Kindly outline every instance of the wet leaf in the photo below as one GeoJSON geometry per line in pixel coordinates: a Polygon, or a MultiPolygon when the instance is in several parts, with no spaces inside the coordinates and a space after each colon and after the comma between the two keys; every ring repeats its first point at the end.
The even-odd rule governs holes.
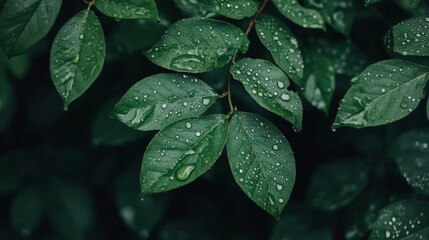
{"type": "Polygon", "coordinates": [[[112,17],[116,19],[135,19],[139,18],[152,19],[158,19],[158,13],[156,5],[154,0],[96,0],[95,3],[96,8],[101,12],[106,15],[112,17]]]}
{"type": "Polygon", "coordinates": [[[304,66],[302,57],[297,40],[285,23],[270,15],[262,14],[256,23],[256,31],[261,41],[268,50],[270,51],[273,58],[276,63],[297,85],[302,85],[302,81],[304,66]]]}
{"type": "Polygon", "coordinates": [[[227,152],[231,169],[236,182],[249,198],[259,206],[276,218],[279,218],[282,211],[290,197],[295,181],[295,161],[293,153],[287,140],[279,130],[269,121],[263,117],[252,113],[240,112],[235,112],[231,119],[229,133],[227,143],[227,152]]]}
{"type": "Polygon", "coordinates": [[[392,27],[388,35],[386,40],[387,48],[394,52],[398,53],[402,55],[423,56],[429,56],[429,16],[420,16],[422,17],[417,17],[403,21],[392,27]]]}
{"type": "Polygon", "coordinates": [[[198,116],[207,110],[213,104],[217,101],[218,96],[209,85],[198,79],[184,74],[158,74],[146,78],[133,85],[116,105],[113,111],[113,116],[120,121],[132,128],[139,130],[159,130],[174,122],[190,117],[198,116]]]}
{"type": "Polygon", "coordinates": [[[382,209],[373,227],[369,240],[385,240],[390,239],[407,240],[429,239],[429,204],[425,202],[410,200],[406,200],[404,201],[396,202],[382,209]]]}
{"type": "Polygon", "coordinates": [[[384,0],[365,0],[365,4],[366,6],[379,2],[384,0]]]}
{"type": "Polygon", "coordinates": [[[183,186],[191,182],[208,170],[209,170],[218,158],[222,151],[226,140],[228,128],[228,123],[225,115],[217,114],[204,117],[189,118],[174,123],[161,130],[153,139],[148,146],[143,157],[140,180],[141,186],[141,192],[144,196],[150,193],[163,192],[183,186]]]}
{"type": "Polygon", "coordinates": [[[396,4],[400,6],[403,9],[407,11],[413,11],[417,9],[422,1],[423,0],[394,0],[396,4]]]}
{"type": "Polygon", "coordinates": [[[273,0],[272,2],[279,11],[287,18],[293,22],[305,28],[326,29],[322,15],[318,11],[311,9],[305,8],[301,6],[298,0],[273,0]]]}
{"type": "Polygon", "coordinates": [[[258,10],[260,3],[258,0],[210,0],[211,4],[210,5],[210,9],[214,12],[229,18],[237,19],[241,19],[247,17],[253,16],[258,10]]]}
{"type": "Polygon", "coordinates": [[[100,22],[94,13],[90,10],[82,10],[66,23],[61,29],[55,38],[54,42],[51,49],[50,63],[51,77],[57,90],[63,99],[65,109],[67,109],[69,104],[80,96],[86,91],[99,75],[103,66],[105,55],[105,44],[103,31],[100,22]]]}
{"type": "Polygon", "coordinates": [[[312,206],[324,210],[328,210],[332,211],[347,205],[359,195],[367,184],[368,180],[368,175],[366,166],[358,160],[352,159],[342,159],[326,163],[317,168],[313,176],[311,177],[307,192],[306,198],[312,206]]]}
{"type": "Polygon", "coordinates": [[[209,71],[224,66],[232,57],[238,51],[245,52],[249,44],[248,40],[244,33],[238,28],[231,24],[225,22],[209,19],[203,19],[192,18],[181,20],[172,25],[155,45],[145,53],[146,57],[155,64],[168,69],[180,72],[200,73],[209,71]]]}
{"type": "Polygon", "coordinates": [[[258,59],[251,59],[247,58],[239,61],[231,67],[231,73],[233,77],[243,83],[246,90],[259,105],[276,114],[293,124],[295,130],[299,131],[302,127],[302,115],[303,111],[301,99],[297,93],[288,90],[290,83],[288,78],[284,72],[269,61],[258,59]]]}
{"type": "Polygon", "coordinates": [[[15,196],[10,209],[11,224],[15,231],[17,231],[21,236],[27,237],[31,235],[41,221],[43,209],[43,204],[44,200],[41,190],[34,186],[32,186],[25,189],[15,196]]]}
{"type": "Polygon", "coordinates": [[[190,16],[201,17],[208,17],[214,14],[210,12],[210,0],[175,0],[175,2],[179,9],[183,12],[190,16]]]}
{"type": "Polygon", "coordinates": [[[408,183],[417,190],[429,195],[429,129],[416,129],[404,133],[397,138],[393,148],[392,155],[401,173],[408,183]]]}
{"type": "Polygon", "coordinates": [[[49,32],[55,21],[62,4],[62,0],[7,0],[0,12],[0,42],[8,57],[20,55],[29,49],[38,42],[49,32]]]}
{"type": "Polygon", "coordinates": [[[423,89],[429,77],[429,68],[409,62],[400,60],[386,60],[371,65],[367,68],[358,76],[352,80],[352,85],[341,102],[335,121],[332,127],[334,129],[344,126],[358,128],[383,125],[400,119],[406,116],[416,108],[422,97],[423,89]]]}

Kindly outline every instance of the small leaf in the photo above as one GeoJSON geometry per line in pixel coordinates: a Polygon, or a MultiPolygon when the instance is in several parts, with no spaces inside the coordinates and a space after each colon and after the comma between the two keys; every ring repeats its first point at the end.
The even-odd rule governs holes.
{"type": "Polygon", "coordinates": [[[55,38],[54,42],[51,49],[50,64],[51,76],[55,86],[62,98],[66,109],[70,103],[84,93],[96,79],[100,73],[104,62],[105,54],[105,44],[103,31],[100,23],[95,14],[90,10],[82,10],[65,24],[61,29],[55,38]]]}
{"type": "Polygon", "coordinates": [[[344,126],[358,128],[383,125],[400,119],[406,116],[416,108],[422,97],[423,89],[429,77],[429,68],[409,62],[400,60],[386,60],[371,65],[367,68],[358,76],[352,80],[352,85],[341,102],[335,121],[332,127],[334,129],[344,126]]]}
{"type": "Polygon", "coordinates": [[[117,104],[113,111],[113,116],[120,121],[132,128],[139,130],[159,130],[172,123],[181,120],[185,118],[197,116],[203,113],[213,104],[217,101],[218,96],[209,85],[198,79],[187,75],[171,74],[158,74],[146,78],[138,82],[127,91],[127,92],[117,104]]]}
{"type": "Polygon", "coordinates": [[[214,12],[229,18],[237,19],[241,19],[247,17],[253,16],[258,10],[260,2],[256,0],[210,0],[211,4],[210,9],[214,12]]]}
{"type": "Polygon", "coordinates": [[[53,25],[56,19],[62,3],[62,0],[7,0],[4,4],[4,6],[0,13],[0,42],[8,57],[16,56],[22,54],[42,39],[49,31],[53,25]]]}
{"type": "Polygon", "coordinates": [[[172,25],[155,45],[145,53],[146,57],[155,64],[168,69],[180,72],[200,73],[209,71],[224,66],[238,50],[245,52],[249,44],[248,40],[244,33],[238,28],[231,24],[225,22],[209,19],[203,19],[191,18],[181,20],[172,25]]]}
{"type": "Polygon", "coordinates": [[[42,217],[43,207],[43,196],[41,190],[33,186],[25,189],[18,194],[17,194],[12,203],[10,211],[11,220],[11,224],[14,229],[21,235],[25,237],[30,236],[35,229],[39,224],[42,217]]]}
{"type": "Polygon", "coordinates": [[[369,240],[386,240],[395,239],[400,240],[429,239],[429,204],[425,202],[410,200],[406,200],[404,201],[396,202],[382,209],[376,221],[373,225],[373,229],[369,238],[369,240]]]}
{"type": "Polygon", "coordinates": [[[318,109],[324,111],[327,115],[332,97],[335,87],[335,70],[333,64],[330,59],[316,51],[309,51],[304,57],[306,68],[305,75],[303,79],[303,95],[312,105],[318,109]]]}
{"type": "Polygon", "coordinates": [[[332,211],[347,205],[359,195],[368,183],[368,179],[367,168],[362,162],[351,159],[342,159],[333,162],[329,162],[320,166],[315,172],[310,181],[307,191],[306,199],[310,202],[312,206],[324,210],[328,210],[332,211]]]}
{"type": "Polygon", "coordinates": [[[145,195],[150,193],[163,192],[183,186],[193,181],[198,177],[211,168],[223,150],[227,135],[228,125],[225,115],[218,114],[205,117],[188,118],[172,124],[161,130],[153,139],[148,146],[143,157],[140,180],[141,186],[141,193],[145,195]]]}
{"type": "Polygon", "coordinates": [[[243,83],[246,90],[259,105],[276,114],[293,124],[296,131],[299,131],[302,127],[302,111],[303,113],[302,103],[297,93],[288,90],[290,83],[288,78],[281,69],[277,67],[269,61],[258,59],[251,59],[247,58],[239,61],[231,67],[231,73],[233,77],[243,83]]]}
{"type": "Polygon", "coordinates": [[[318,11],[302,7],[298,1],[299,0],[273,0],[272,2],[279,11],[287,18],[293,22],[305,28],[326,29],[322,15],[318,11]]]}
{"type": "Polygon", "coordinates": [[[429,195],[429,131],[425,128],[420,130],[414,130],[406,132],[399,136],[395,143],[392,154],[395,161],[402,175],[411,186],[424,193],[429,195]]]}
{"type": "Polygon", "coordinates": [[[392,27],[389,33],[386,37],[387,48],[394,52],[398,53],[402,55],[423,56],[429,56],[429,16],[420,16],[422,17],[417,17],[403,21],[392,27]]]}
{"type": "Polygon", "coordinates": [[[136,19],[140,18],[151,19],[158,19],[158,13],[156,5],[154,1],[155,0],[96,0],[95,5],[98,10],[104,14],[110,17],[114,17],[116,19],[136,19]]]}
{"type": "Polygon", "coordinates": [[[210,12],[210,0],[175,0],[175,2],[178,8],[183,12],[190,16],[199,17],[211,17],[209,16],[215,15],[214,14],[210,12]]]}
{"type": "Polygon", "coordinates": [[[259,17],[256,23],[256,30],[260,40],[271,53],[275,62],[279,65],[282,70],[287,73],[290,78],[298,85],[302,85],[302,80],[304,68],[303,60],[302,58],[297,39],[286,25],[278,19],[270,15],[263,14],[259,17]]]}
{"type": "Polygon", "coordinates": [[[227,143],[227,152],[231,169],[236,182],[249,198],[275,218],[279,218],[281,213],[289,198],[295,182],[295,160],[291,149],[287,140],[282,134],[271,122],[264,118],[253,113],[239,112],[235,112],[231,119],[229,133],[227,143]]]}

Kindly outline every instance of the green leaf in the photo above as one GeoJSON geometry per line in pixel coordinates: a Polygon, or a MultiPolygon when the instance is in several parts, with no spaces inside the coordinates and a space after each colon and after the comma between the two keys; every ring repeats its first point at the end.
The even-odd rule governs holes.
{"type": "Polygon", "coordinates": [[[51,77],[57,90],[60,94],[64,102],[65,109],[67,109],[68,105],[84,93],[96,79],[100,73],[104,63],[105,53],[105,44],[103,31],[100,22],[94,13],[90,10],[82,10],[66,23],[61,29],[55,38],[54,42],[51,49],[50,64],[51,77]]]}
{"type": "Polygon", "coordinates": [[[379,2],[384,1],[382,0],[365,0],[365,4],[366,6],[379,2]]]}
{"type": "Polygon", "coordinates": [[[384,208],[380,213],[373,227],[369,240],[386,240],[390,239],[405,240],[429,239],[429,204],[425,202],[410,200],[406,200],[404,201],[396,202],[384,208]]]}
{"type": "Polygon", "coordinates": [[[400,60],[386,60],[371,65],[367,68],[358,76],[352,80],[352,85],[341,102],[335,121],[332,127],[334,129],[344,126],[358,128],[382,125],[398,120],[406,116],[415,109],[421,100],[424,87],[429,77],[429,68],[409,62],[400,60]]]}
{"type": "Polygon", "coordinates": [[[302,7],[298,1],[299,0],[273,0],[272,2],[279,11],[287,18],[291,21],[305,28],[326,29],[322,15],[318,11],[302,7]]]}
{"type": "Polygon", "coordinates": [[[110,17],[114,17],[116,19],[136,19],[140,18],[151,19],[158,19],[158,14],[157,7],[154,0],[96,0],[95,5],[98,10],[104,14],[110,17]]]}
{"type": "Polygon", "coordinates": [[[281,213],[289,198],[295,182],[295,160],[291,149],[287,140],[279,130],[269,121],[263,117],[252,113],[240,112],[235,112],[231,119],[229,133],[227,143],[227,152],[231,169],[236,182],[249,198],[275,218],[279,218],[281,213]]]}
{"type": "Polygon", "coordinates": [[[269,61],[258,59],[251,59],[247,58],[239,61],[231,67],[231,73],[233,77],[243,83],[246,90],[259,105],[276,114],[293,124],[295,130],[298,131],[302,128],[302,117],[303,111],[301,99],[297,93],[288,90],[290,83],[288,78],[284,72],[269,61]]]}
{"type": "Polygon", "coordinates": [[[25,176],[28,170],[27,167],[30,166],[29,162],[34,154],[31,152],[24,149],[19,149],[19,151],[14,152],[6,154],[0,155],[0,196],[10,193],[18,189],[20,189],[25,179],[25,176]]]}
{"type": "Polygon", "coordinates": [[[413,11],[417,10],[417,9],[422,1],[423,0],[394,0],[396,4],[400,6],[403,9],[407,11],[413,11]]]}
{"type": "Polygon", "coordinates": [[[177,188],[187,184],[193,181],[198,177],[211,168],[221,153],[225,144],[228,128],[227,118],[225,115],[217,114],[204,117],[198,117],[185,119],[174,123],[161,130],[150,143],[147,148],[143,157],[140,180],[141,186],[141,192],[144,196],[150,193],[162,192],[177,188]]]}
{"type": "Polygon", "coordinates": [[[360,161],[352,159],[341,159],[321,165],[315,172],[310,181],[307,191],[306,199],[311,203],[311,205],[319,209],[332,211],[345,206],[355,199],[362,191],[368,183],[367,167],[360,161]]]}
{"type": "Polygon", "coordinates": [[[403,21],[392,27],[389,33],[386,37],[386,47],[392,51],[398,53],[402,55],[423,56],[429,56],[429,16],[420,16],[422,17],[417,17],[403,21]]]}
{"type": "Polygon", "coordinates": [[[218,96],[209,85],[198,79],[184,74],[158,74],[146,78],[133,85],[116,105],[113,111],[113,116],[120,121],[132,128],[139,130],[159,130],[172,123],[187,118],[197,116],[203,113],[213,104],[217,101],[218,96]]]}
{"type": "Polygon", "coordinates": [[[8,57],[16,56],[22,54],[38,42],[49,32],[55,21],[62,4],[62,0],[7,0],[0,12],[0,42],[8,57]]]}
{"type": "Polygon", "coordinates": [[[15,196],[10,209],[11,225],[17,232],[23,236],[27,237],[31,235],[38,225],[42,217],[43,207],[43,195],[40,189],[33,186],[25,189],[15,196]]]}
{"type": "Polygon", "coordinates": [[[335,71],[334,66],[330,59],[324,55],[316,51],[309,51],[304,56],[304,60],[306,67],[305,75],[303,79],[303,95],[312,105],[318,109],[323,111],[328,114],[330,104],[335,87],[335,71]]]}
{"type": "Polygon", "coordinates": [[[270,15],[262,14],[256,23],[256,30],[260,40],[266,48],[270,51],[273,58],[277,65],[279,65],[282,70],[287,73],[290,78],[298,85],[302,85],[302,80],[304,68],[303,60],[301,54],[298,44],[298,41],[288,27],[280,20],[270,15]]]}
{"type": "Polygon", "coordinates": [[[175,0],[175,2],[178,8],[183,12],[190,16],[201,17],[209,17],[213,15],[214,14],[210,12],[210,0],[175,0]]]}
{"type": "Polygon", "coordinates": [[[238,51],[245,52],[249,44],[248,40],[244,33],[238,28],[231,24],[225,22],[209,19],[190,18],[181,20],[170,26],[166,32],[158,42],[149,50],[145,53],[146,57],[155,64],[168,69],[180,72],[186,72],[197,73],[206,72],[224,66],[238,51]]]}
{"type": "Polygon", "coordinates": [[[413,130],[406,132],[399,136],[394,145],[392,155],[402,175],[411,186],[424,193],[429,195],[429,133],[428,129],[422,129],[418,130],[413,130]]]}
{"type": "Polygon", "coordinates": [[[429,120],[429,97],[426,105],[426,112],[428,120],[429,120]]]}
{"type": "Polygon", "coordinates": [[[260,3],[258,0],[210,0],[211,4],[210,9],[214,12],[229,18],[237,19],[241,19],[247,17],[253,16],[258,10],[260,3]]]}

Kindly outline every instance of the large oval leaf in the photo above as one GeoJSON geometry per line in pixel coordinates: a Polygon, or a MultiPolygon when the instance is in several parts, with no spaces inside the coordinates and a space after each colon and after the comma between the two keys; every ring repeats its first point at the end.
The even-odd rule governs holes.
{"type": "Polygon", "coordinates": [[[228,125],[226,115],[217,114],[204,117],[198,117],[186,119],[172,124],[160,131],[149,144],[146,150],[143,158],[140,178],[141,188],[141,193],[144,195],[151,193],[162,192],[177,188],[187,184],[193,181],[198,177],[211,168],[221,153],[225,144],[228,131],[228,125]]]}
{"type": "Polygon", "coordinates": [[[403,240],[410,240],[429,239],[429,203],[411,200],[406,201],[401,201],[390,205],[382,209],[376,221],[373,225],[373,229],[369,238],[369,240],[388,240],[392,239],[403,240]]]}
{"type": "Polygon", "coordinates": [[[4,4],[3,8],[0,13],[0,42],[7,55],[10,57],[22,54],[38,42],[49,32],[55,21],[61,6],[63,0],[7,0],[4,4]]]}
{"type": "Polygon", "coordinates": [[[417,17],[403,21],[392,27],[392,28],[387,36],[387,47],[394,52],[404,55],[423,56],[429,56],[429,16],[420,16],[422,17],[417,17]]]}
{"type": "Polygon", "coordinates": [[[289,79],[282,70],[270,62],[265,60],[257,59],[251,59],[247,58],[239,61],[231,68],[231,73],[233,77],[243,83],[246,90],[258,104],[270,111],[277,114],[294,125],[295,130],[299,131],[302,126],[302,103],[298,94],[287,89],[290,84],[289,79]]]}
{"type": "Polygon", "coordinates": [[[374,64],[365,69],[361,74],[352,80],[352,85],[341,102],[335,121],[332,127],[334,129],[344,126],[348,126],[356,128],[383,125],[400,119],[406,116],[416,108],[422,97],[422,93],[425,85],[429,77],[429,68],[409,62],[400,60],[386,60],[374,64]]]}
{"type": "Polygon", "coordinates": [[[224,66],[237,51],[246,52],[249,42],[244,33],[238,28],[233,25],[228,23],[210,19],[203,19],[191,18],[181,20],[172,25],[155,45],[145,53],[149,60],[158,65],[167,69],[182,72],[200,73],[209,71],[224,66]]]}
{"type": "Polygon", "coordinates": [[[421,129],[419,130],[414,130],[406,132],[400,136],[395,142],[392,154],[397,165],[401,173],[411,186],[424,193],[429,195],[429,131],[426,129],[421,129]]]}
{"type": "Polygon", "coordinates": [[[224,16],[235,19],[241,19],[245,17],[249,17],[255,14],[258,10],[258,8],[260,4],[258,0],[210,0],[211,3],[210,8],[213,12],[217,13],[224,16]]]}
{"type": "Polygon", "coordinates": [[[158,13],[156,5],[154,0],[96,0],[95,5],[99,11],[108,16],[113,17],[117,19],[135,19],[139,18],[152,19],[158,19],[158,13]]]}
{"type": "Polygon", "coordinates": [[[293,153],[287,140],[279,130],[269,121],[263,117],[255,114],[243,112],[235,112],[230,121],[230,128],[227,143],[227,152],[231,169],[236,182],[249,198],[275,218],[279,218],[280,215],[291,194],[295,181],[295,161],[293,153]]]}
{"type": "Polygon", "coordinates": [[[182,119],[197,116],[201,114],[209,108],[217,100],[218,96],[209,85],[198,79],[187,75],[171,74],[158,74],[146,78],[138,82],[130,88],[114,108],[113,113],[114,117],[128,126],[140,130],[158,130],[172,123],[182,119]]]}
{"type": "Polygon", "coordinates": [[[286,24],[285,24],[273,16],[264,14],[259,17],[256,23],[256,30],[260,40],[267,48],[271,53],[275,62],[279,65],[281,69],[287,73],[288,75],[296,84],[301,85],[303,76],[304,66],[303,61],[297,40],[286,24]]]}
{"type": "Polygon", "coordinates": [[[305,28],[312,28],[321,29],[325,30],[325,26],[323,18],[321,14],[317,11],[312,9],[308,9],[301,6],[298,0],[272,0],[273,3],[278,10],[287,18],[293,22],[305,28]]]}
{"type": "Polygon", "coordinates": [[[94,13],[90,10],[82,10],[66,23],[61,29],[57,35],[51,48],[50,65],[51,76],[55,86],[62,98],[66,109],[70,103],[84,93],[96,79],[101,71],[104,62],[105,54],[105,44],[103,31],[100,22],[94,13]]]}

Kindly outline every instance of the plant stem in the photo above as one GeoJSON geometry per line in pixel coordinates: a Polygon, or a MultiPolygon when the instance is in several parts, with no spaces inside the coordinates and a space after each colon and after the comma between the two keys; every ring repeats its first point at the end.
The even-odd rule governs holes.
{"type": "Polygon", "coordinates": [[[87,5],[88,3],[88,8],[89,10],[92,6],[93,5],[94,5],[96,0],[83,0],[83,3],[84,1],[87,5]]]}

